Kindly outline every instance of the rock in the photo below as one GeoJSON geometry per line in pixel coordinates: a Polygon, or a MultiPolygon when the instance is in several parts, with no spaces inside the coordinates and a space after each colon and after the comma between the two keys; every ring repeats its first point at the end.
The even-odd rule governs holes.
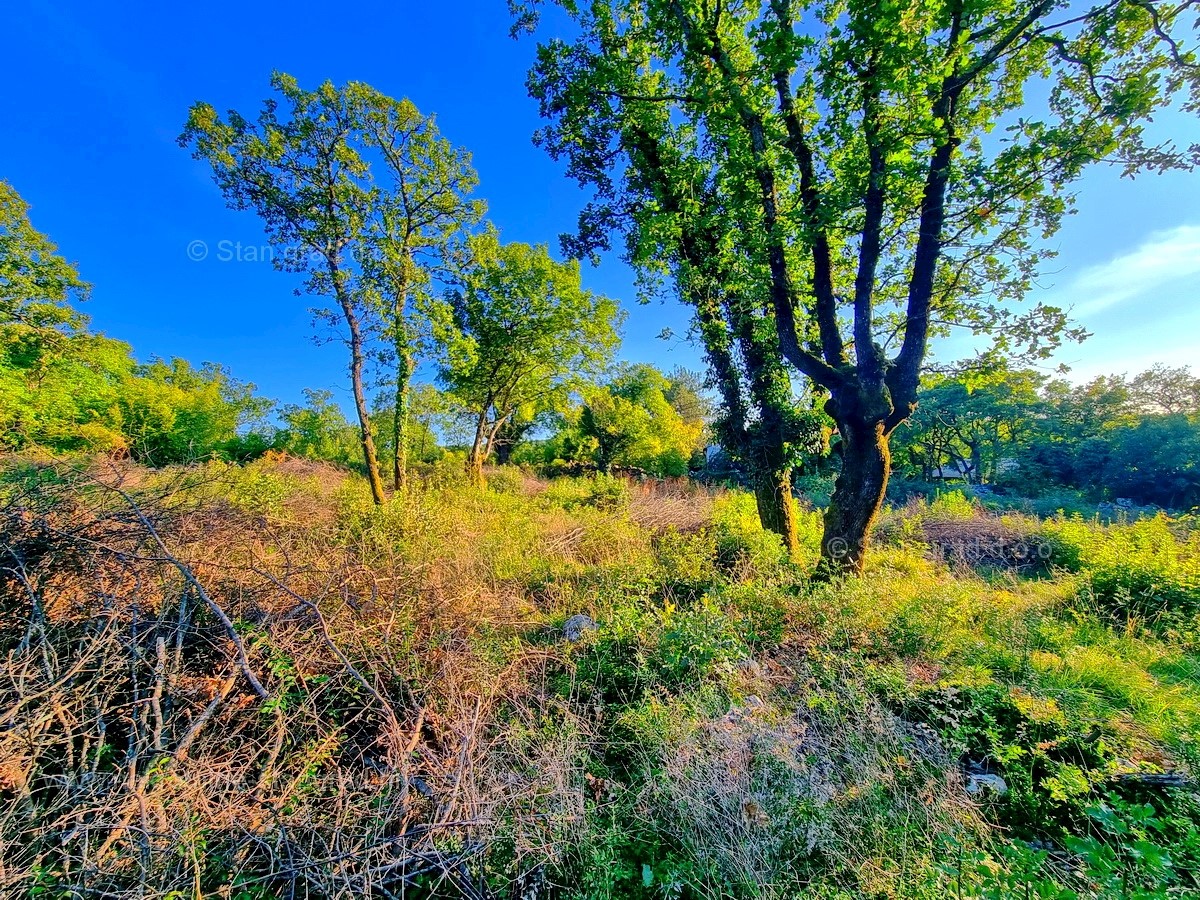
{"type": "Polygon", "coordinates": [[[968,778],[966,789],[969,795],[976,796],[988,793],[992,793],[998,796],[1002,796],[1008,792],[1007,785],[1003,778],[993,774],[971,774],[968,778]]]}
{"type": "Polygon", "coordinates": [[[583,614],[576,614],[567,619],[563,627],[563,635],[569,642],[577,642],[581,640],[586,632],[596,630],[598,627],[596,622],[588,616],[583,614]]]}
{"type": "Polygon", "coordinates": [[[752,677],[761,677],[763,674],[763,670],[760,664],[755,660],[751,658],[747,658],[736,661],[735,667],[740,671],[752,677]]]}

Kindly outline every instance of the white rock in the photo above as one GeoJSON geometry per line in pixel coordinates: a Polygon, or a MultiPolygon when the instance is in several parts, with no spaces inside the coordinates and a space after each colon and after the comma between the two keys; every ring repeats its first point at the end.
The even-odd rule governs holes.
{"type": "Polygon", "coordinates": [[[999,796],[1006,794],[1008,790],[1007,784],[1002,777],[992,774],[970,774],[968,778],[966,789],[969,794],[977,796],[986,793],[993,793],[999,796]]]}

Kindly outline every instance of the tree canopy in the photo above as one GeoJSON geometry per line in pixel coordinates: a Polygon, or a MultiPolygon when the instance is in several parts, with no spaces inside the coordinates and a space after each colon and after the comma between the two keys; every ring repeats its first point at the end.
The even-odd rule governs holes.
{"type": "Polygon", "coordinates": [[[621,318],[617,302],[581,288],[579,262],[554,262],[545,246],[501,242],[497,233],[490,230],[467,240],[468,256],[435,319],[435,331],[445,349],[440,376],[448,390],[474,413],[475,425],[469,464],[477,479],[501,429],[516,416],[528,419],[563,402],[582,378],[601,369],[609,360],[618,340],[617,330],[621,318]]]}
{"type": "MultiPolygon", "coordinates": [[[[993,352],[1045,356],[1064,338],[1081,336],[1058,307],[1020,304],[1048,250],[1037,238],[1054,232],[1071,204],[1070,185],[1089,163],[1106,160],[1134,171],[1191,164],[1195,152],[1155,144],[1145,129],[1153,112],[1176,100],[1195,110],[1200,82],[1194,52],[1183,44],[1187,8],[1136,0],[1114,0],[1083,10],[1061,0],[1024,4],[943,0],[913,5],[795,0],[737,3],[703,0],[603,0],[584,6],[560,3],[578,28],[574,37],[543,42],[528,83],[549,123],[538,138],[551,154],[568,159],[570,174],[595,191],[570,247],[582,253],[605,247],[613,230],[624,233],[627,258],[652,274],[694,267],[687,224],[699,214],[719,220],[721,270],[740,274],[736,283],[773,323],[782,359],[829,393],[826,409],[837,424],[843,471],[826,516],[825,560],[832,570],[861,567],[869,530],[882,500],[890,459],[888,436],[913,411],[929,341],[956,326],[992,336],[993,352]]],[[[536,27],[536,4],[514,3],[520,27],[536,27]]]]}
{"type": "Polygon", "coordinates": [[[196,103],[179,142],[211,165],[215,180],[231,207],[257,211],[277,252],[272,261],[283,270],[306,274],[305,289],[311,295],[334,301],[338,313],[323,313],[343,325],[365,466],[377,504],[384,499],[370,412],[366,400],[365,371],[375,335],[382,331],[388,338],[395,369],[394,434],[396,487],[403,481],[407,391],[418,337],[409,305],[410,293],[424,289],[451,236],[479,219],[483,205],[466,197],[477,181],[466,153],[451,146],[409,100],[397,101],[363,83],[352,82],[340,88],[328,82],[309,92],[288,75],[275,73],[270,83],[287,107],[281,117],[279,99],[266,100],[256,122],[232,110],[223,119],[210,104],[196,103]]]}

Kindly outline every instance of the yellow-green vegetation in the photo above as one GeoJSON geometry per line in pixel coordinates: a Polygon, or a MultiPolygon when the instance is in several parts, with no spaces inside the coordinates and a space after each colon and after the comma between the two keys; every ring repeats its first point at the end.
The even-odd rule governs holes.
{"type": "Polygon", "coordinates": [[[761,530],[753,497],[737,491],[599,476],[544,482],[512,466],[492,470],[485,491],[435,472],[379,507],[362,477],[328,465],[272,454],[253,463],[152,470],[103,460],[8,457],[0,483],[0,637],[4,651],[0,745],[0,894],[6,897],[442,897],[687,898],[1184,897],[1200,889],[1200,810],[1192,778],[1200,762],[1199,531],[1187,517],[1121,524],[989,515],[957,494],[887,512],[866,574],[823,584],[810,580],[820,554],[820,515],[799,513],[801,556],[789,559],[778,536],[761,530]]]}

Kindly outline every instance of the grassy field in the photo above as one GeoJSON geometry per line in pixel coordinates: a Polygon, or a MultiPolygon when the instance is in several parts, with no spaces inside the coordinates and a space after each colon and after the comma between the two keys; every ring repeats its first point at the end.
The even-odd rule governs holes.
{"type": "Polygon", "coordinates": [[[1160,517],[1127,524],[986,513],[958,494],[887,511],[865,577],[824,585],[810,581],[821,534],[818,512],[803,515],[805,555],[787,560],[776,537],[760,530],[751,496],[686,483],[629,483],[605,477],[543,482],[510,468],[492,471],[486,492],[461,484],[453,471],[432,471],[406,494],[377,509],[359,477],[291,457],[158,471],[98,461],[53,462],[10,456],[0,475],[0,896],[55,898],[698,898],[1185,897],[1200,891],[1200,531],[1195,520],[1160,517]]]}

